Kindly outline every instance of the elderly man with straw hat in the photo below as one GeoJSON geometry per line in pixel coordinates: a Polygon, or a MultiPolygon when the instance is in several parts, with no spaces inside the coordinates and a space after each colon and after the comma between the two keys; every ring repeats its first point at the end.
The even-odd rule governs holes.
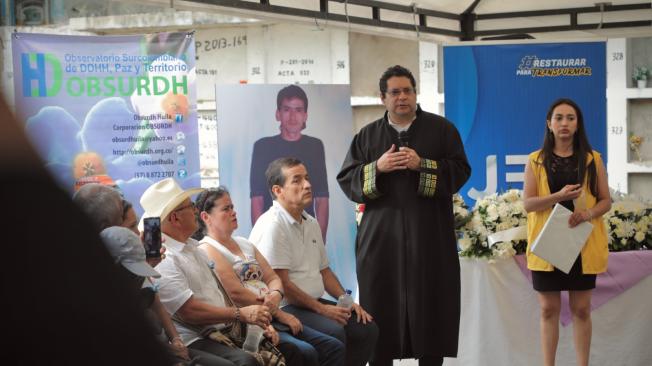
{"type": "MultiPolygon", "coordinates": [[[[159,296],[165,308],[172,316],[180,336],[189,349],[199,351],[218,356],[222,359],[219,365],[231,365],[258,366],[256,359],[241,349],[227,346],[204,336],[206,330],[218,331],[226,327],[226,323],[239,320],[266,328],[271,320],[271,314],[266,306],[256,305],[239,308],[227,305],[228,300],[213,274],[208,260],[198,246],[198,242],[190,237],[197,229],[194,206],[190,197],[202,191],[202,188],[183,190],[174,179],[168,178],[152,184],[142,195],[140,202],[144,210],[143,218],[150,217],[161,217],[161,228],[167,250],[166,257],[156,268],[162,277],[156,281],[159,287],[159,296]]],[[[139,226],[142,230],[144,220],[141,219],[139,226]]]]}

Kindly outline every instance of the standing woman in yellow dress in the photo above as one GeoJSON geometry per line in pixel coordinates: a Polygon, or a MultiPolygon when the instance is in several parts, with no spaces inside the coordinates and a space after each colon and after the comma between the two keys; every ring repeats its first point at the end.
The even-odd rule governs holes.
{"type": "Polygon", "coordinates": [[[570,99],[559,99],[550,106],[546,119],[546,130],[542,149],[530,154],[525,170],[524,193],[524,205],[528,215],[528,235],[527,264],[532,273],[533,286],[537,293],[541,310],[540,321],[541,344],[545,366],[553,366],[559,337],[559,321],[561,306],[560,291],[568,291],[573,324],[574,341],[578,366],[588,366],[592,330],[591,315],[591,294],[596,282],[596,275],[607,270],[608,248],[607,232],[601,217],[610,209],[611,203],[606,172],[600,154],[592,149],[586,135],[582,113],[578,105],[570,99]],[[566,274],[532,253],[530,248],[557,202],[573,212],[568,221],[569,228],[588,221],[593,225],[593,229],[570,272],[566,274]]]}

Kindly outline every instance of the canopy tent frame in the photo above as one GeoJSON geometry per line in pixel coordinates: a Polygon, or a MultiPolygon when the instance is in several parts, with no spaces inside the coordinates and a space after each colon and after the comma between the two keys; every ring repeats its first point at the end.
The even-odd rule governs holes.
{"type": "Polygon", "coordinates": [[[473,11],[481,0],[476,0],[462,13],[458,14],[419,7],[374,0],[318,0],[319,10],[311,10],[299,7],[272,5],[269,0],[260,0],[256,2],[233,0],[186,0],[187,2],[245,11],[249,11],[280,15],[286,15],[321,20],[384,28],[453,37],[463,41],[469,41],[488,36],[493,39],[518,38],[532,38],[528,33],[537,33],[642,27],[652,27],[652,20],[628,20],[593,23],[583,23],[579,21],[580,16],[595,13],[616,13],[620,12],[652,9],[652,2],[621,5],[613,5],[609,3],[595,3],[596,6],[538,10],[477,14],[473,11]],[[545,17],[548,16],[568,16],[567,23],[533,27],[477,29],[477,23],[486,20],[507,20],[521,18],[545,17]],[[370,16],[366,17],[337,13],[330,11],[329,3],[338,3],[346,6],[351,5],[368,9],[370,16]],[[412,15],[414,23],[399,22],[383,19],[381,10],[412,15]],[[429,18],[436,20],[456,21],[460,24],[458,29],[429,26],[429,18]]]}

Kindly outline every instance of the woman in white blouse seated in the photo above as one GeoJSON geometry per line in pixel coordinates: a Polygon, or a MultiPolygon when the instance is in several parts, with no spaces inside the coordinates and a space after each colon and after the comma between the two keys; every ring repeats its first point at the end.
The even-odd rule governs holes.
{"type": "Polygon", "coordinates": [[[228,191],[223,187],[206,189],[197,198],[195,204],[199,228],[193,237],[200,241],[200,247],[215,264],[215,270],[232,299],[238,306],[257,305],[264,304],[270,308],[275,320],[272,324],[279,332],[280,342],[278,348],[285,354],[288,366],[301,365],[341,365],[344,361],[343,346],[339,340],[303,325],[296,317],[283,311],[280,307],[284,294],[281,280],[260,252],[245,238],[231,236],[238,226],[236,213],[228,191]],[[300,357],[289,359],[284,349],[293,353],[298,348],[300,357]]]}

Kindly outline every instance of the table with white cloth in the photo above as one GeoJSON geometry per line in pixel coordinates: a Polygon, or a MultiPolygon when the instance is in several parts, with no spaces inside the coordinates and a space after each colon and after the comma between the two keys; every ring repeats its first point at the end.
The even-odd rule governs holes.
{"type": "MultiPolygon", "coordinates": [[[[534,366],[542,364],[542,355],[540,343],[539,324],[540,310],[536,294],[530,283],[513,258],[497,260],[491,263],[483,259],[460,258],[461,270],[461,316],[458,357],[454,359],[446,358],[443,365],[486,366],[534,366]]],[[[593,331],[590,358],[590,366],[652,366],[652,276],[646,275],[629,288],[614,296],[592,311],[593,331]]],[[[557,366],[576,365],[572,329],[572,324],[565,326],[560,324],[559,343],[557,353],[557,366]]],[[[645,265],[650,264],[649,255],[645,259],[645,265]]]]}

